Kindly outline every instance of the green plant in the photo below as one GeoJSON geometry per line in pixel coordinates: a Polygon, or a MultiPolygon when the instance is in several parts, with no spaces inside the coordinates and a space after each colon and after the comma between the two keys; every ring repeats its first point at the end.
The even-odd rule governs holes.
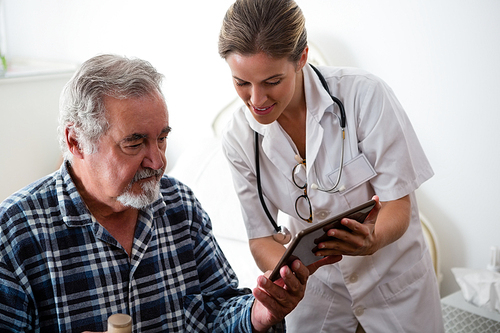
{"type": "Polygon", "coordinates": [[[7,70],[7,64],[6,57],[4,55],[0,55],[0,59],[3,70],[7,70]]]}

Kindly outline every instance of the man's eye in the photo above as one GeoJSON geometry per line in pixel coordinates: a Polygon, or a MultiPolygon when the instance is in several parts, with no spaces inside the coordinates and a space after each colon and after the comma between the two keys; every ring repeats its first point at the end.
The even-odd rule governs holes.
{"type": "Polygon", "coordinates": [[[131,144],[126,146],[126,148],[133,149],[139,148],[142,144],[143,143],[139,143],[135,144],[131,144]]]}

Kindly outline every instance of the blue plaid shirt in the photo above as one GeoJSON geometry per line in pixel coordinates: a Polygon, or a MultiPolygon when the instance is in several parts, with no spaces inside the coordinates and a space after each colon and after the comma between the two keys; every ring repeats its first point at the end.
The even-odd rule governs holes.
{"type": "Polygon", "coordinates": [[[93,217],[82,200],[64,164],[60,170],[32,184],[8,198],[0,206],[0,332],[60,332],[105,331],[108,317],[115,313],[126,313],[132,316],[135,332],[251,332],[251,307],[254,300],[248,289],[237,289],[238,281],[212,234],[210,219],[189,188],[172,178],[164,176],[161,181],[161,198],[139,214],[131,258],[118,242],[93,217]]]}

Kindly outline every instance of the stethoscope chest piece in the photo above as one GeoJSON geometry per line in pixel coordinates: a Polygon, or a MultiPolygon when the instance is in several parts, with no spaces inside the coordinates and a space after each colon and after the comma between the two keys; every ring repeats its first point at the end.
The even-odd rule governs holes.
{"type": "Polygon", "coordinates": [[[279,226],[279,231],[273,234],[273,239],[278,243],[284,245],[289,243],[291,239],[291,234],[289,230],[284,226],[279,226]]]}

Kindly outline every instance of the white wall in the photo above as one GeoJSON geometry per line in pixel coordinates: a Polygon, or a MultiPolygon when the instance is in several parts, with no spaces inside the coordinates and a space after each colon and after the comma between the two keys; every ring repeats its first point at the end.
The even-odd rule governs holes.
{"type": "Polygon", "coordinates": [[[500,200],[500,133],[498,129],[500,118],[500,2],[484,0],[474,1],[417,1],[300,1],[306,17],[314,17],[309,23],[309,37],[319,45],[335,64],[362,67],[384,78],[393,88],[409,115],[436,173],[435,177],[421,187],[418,193],[421,211],[434,223],[440,240],[444,278],[442,289],[443,296],[457,289],[450,267],[464,267],[485,268],[489,260],[490,246],[500,246],[500,215],[491,212],[500,200]]]}
{"type": "Polygon", "coordinates": [[[225,63],[218,55],[217,50],[218,31],[225,11],[232,1],[228,0],[208,1],[147,0],[143,1],[123,0],[74,0],[70,1],[58,0],[4,0],[6,14],[7,54],[10,58],[21,57],[34,57],[52,61],[57,60],[65,62],[82,62],[99,53],[112,53],[143,58],[149,61],[161,72],[165,74],[164,88],[173,129],[170,142],[169,154],[177,155],[182,148],[182,143],[194,133],[202,133],[210,130],[208,125],[220,108],[232,98],[232,89],[225,63]],[[228,93],[221,95],[223,85],[228,93]],[[180,144],[174,144],[177,140],[180,144]]]}
{"type": "Polygon", "coordinates": [[[4,143],[0,145],[0,202],[22,187],[58,169],[62,159],[56,135],[58,123],[58,97],[63,87],[72,75],[72,70],[68,72],[48,75],[39,75],[4,79],[0,79],[0,142],[4,143]]]}
{"type": "MultiPolygon", "coordinates": [[[[491,212],[499,201],[500,171],[500,130],[500,4],[497,0],[439,0],[402,1],[394,0],[297,0],[306,15],[309,38],[324,52],[330,64],[361,67],[377,74],[390,84],[405,107],[437,175],[418,190],[421,209],[434,224],[440,241],[444,278],[441,294],[446,295],[458,289],[450,270],[451,266],[482,268],[488,264],[490,245],[500,246],[500,215],[491,212]]],[[[92,0],[4,0],[7,14],[6,22],[8,55],[80,62],[98,53],[109,52],[145,58],[167,76],[164,88],[174,130],[169,143],[169,155],[173,161],[191,136],[209,134],[212,117],[234,96],[226,66],[217,54],[217,35],[223,15],[232,0],[206,1],[202,0],[182,1],[149,0],[140,2],[111,0],[102,1],[92,0]]]]}

